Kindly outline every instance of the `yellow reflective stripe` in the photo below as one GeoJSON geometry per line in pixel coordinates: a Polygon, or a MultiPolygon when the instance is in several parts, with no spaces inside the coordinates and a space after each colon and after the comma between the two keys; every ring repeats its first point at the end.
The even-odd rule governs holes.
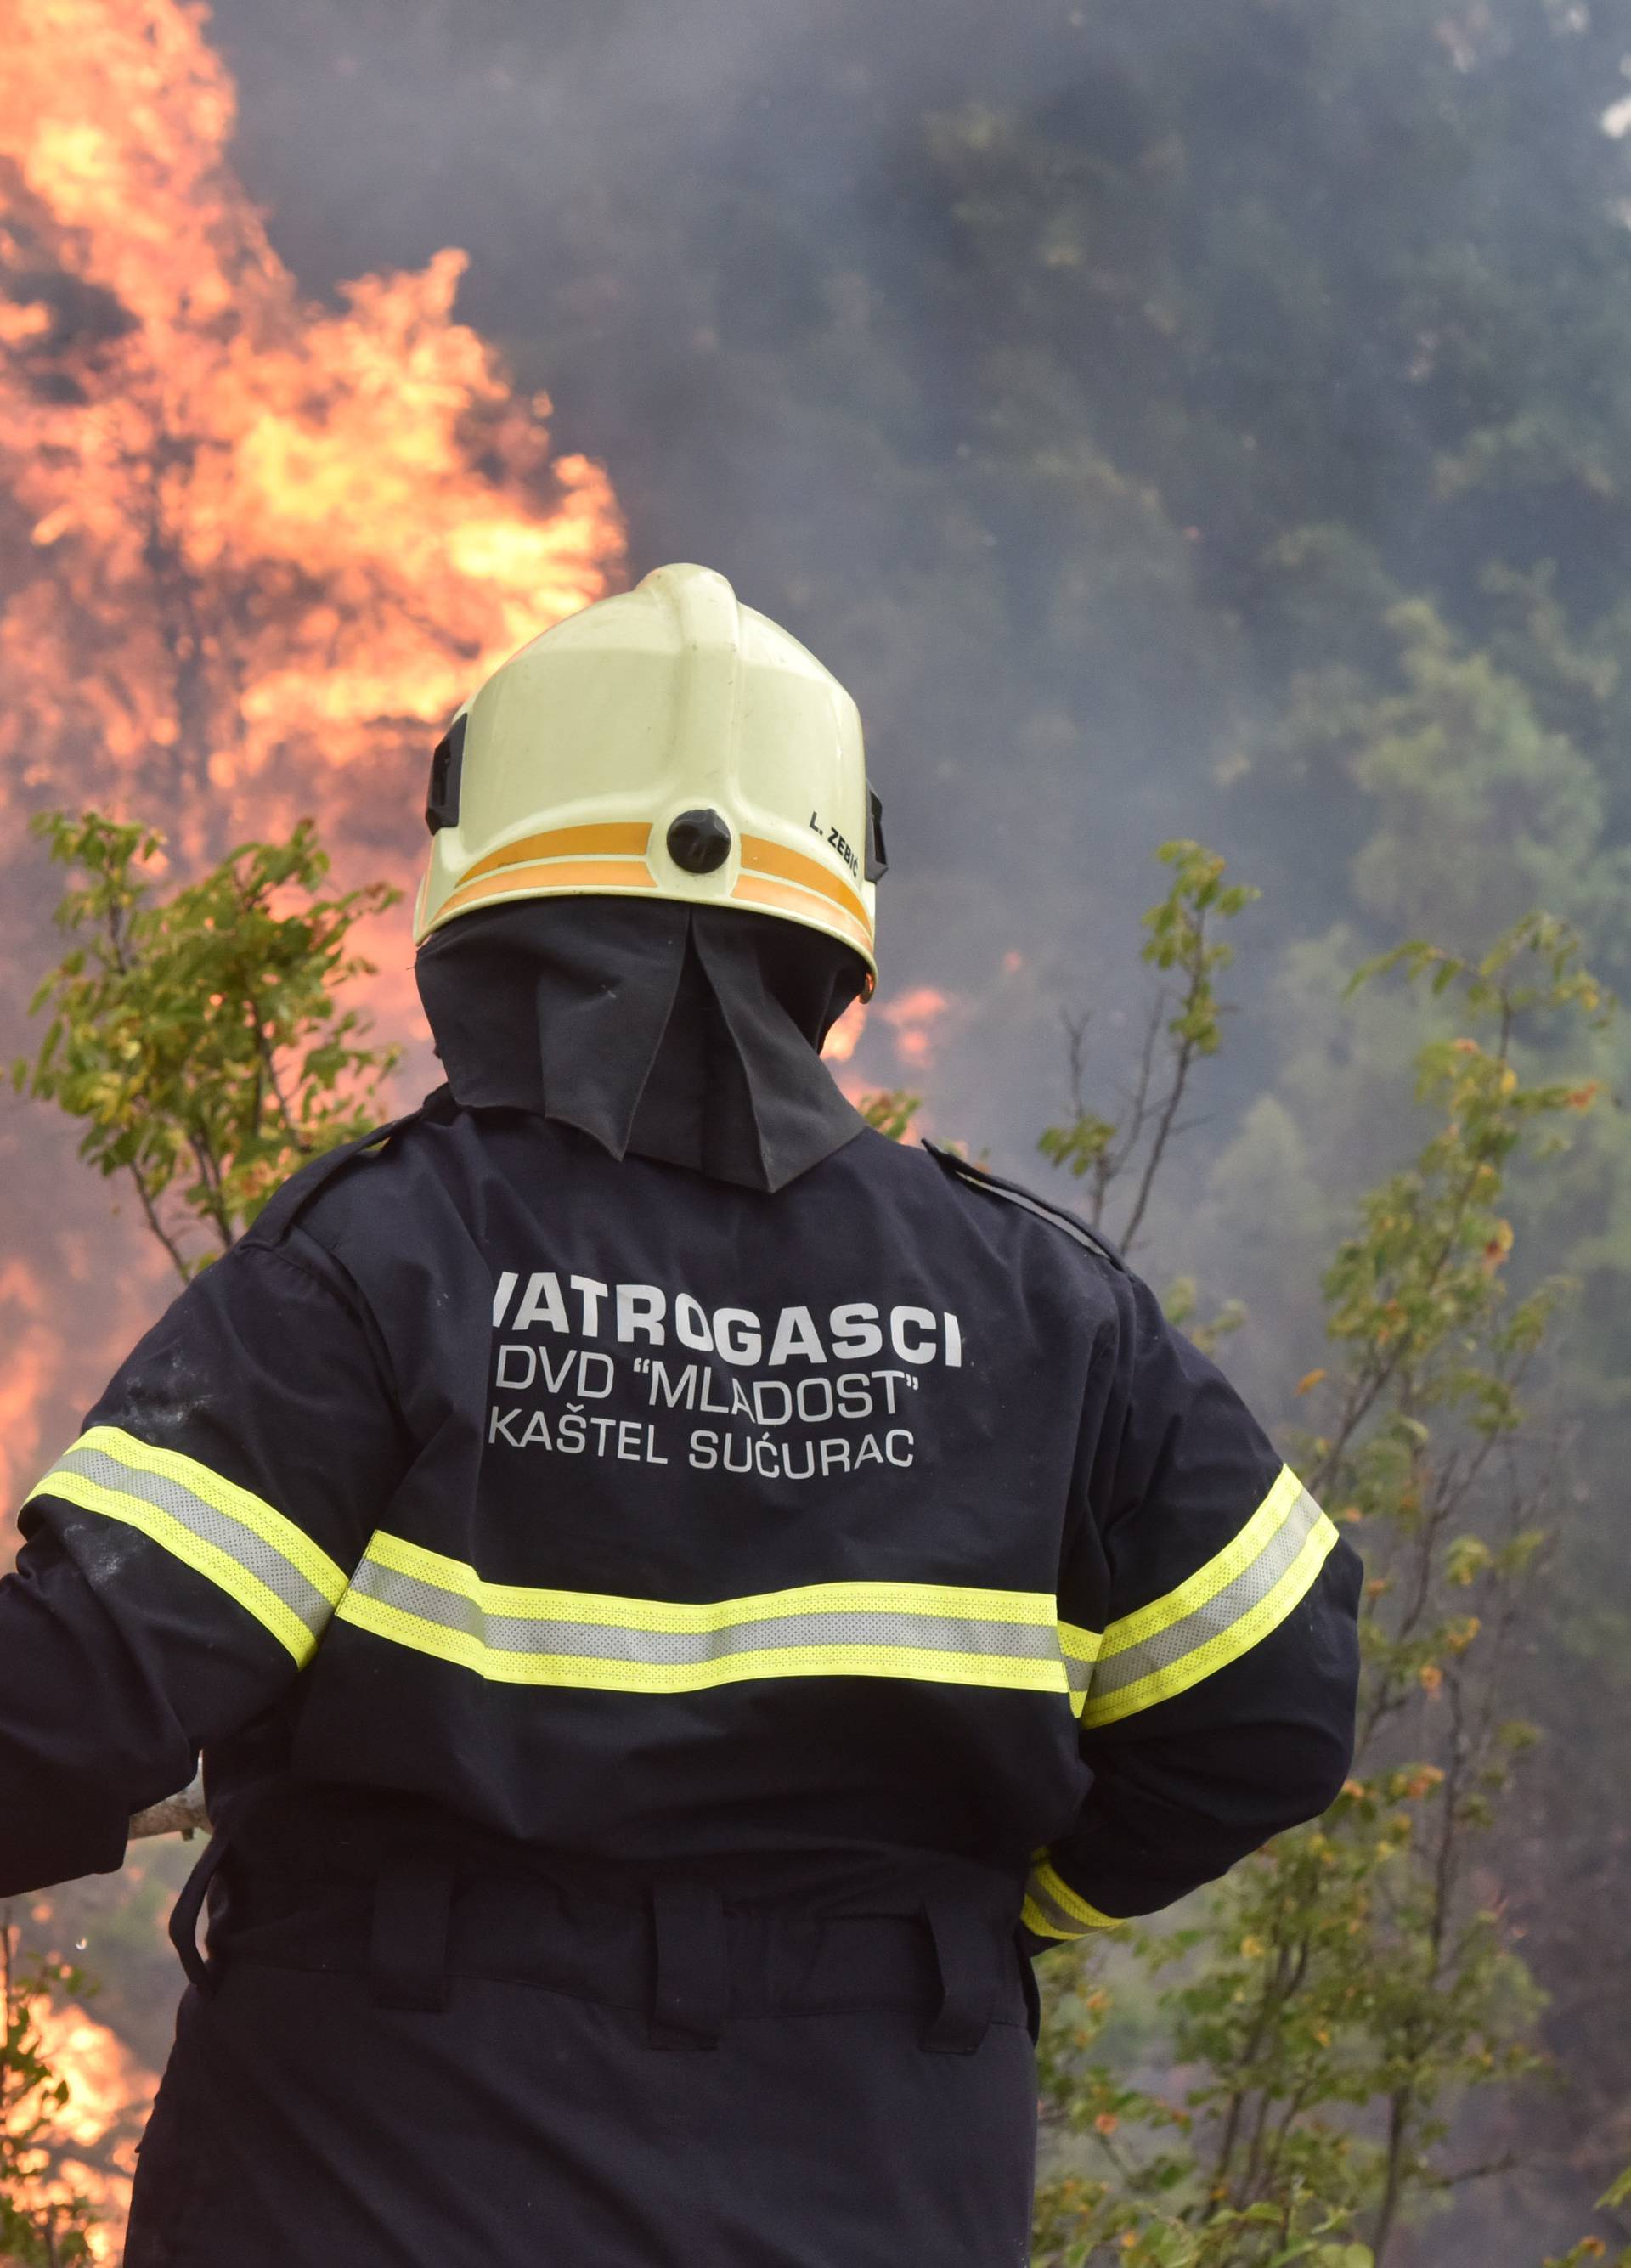
{"type": "Polygon", "coordinates": [[[301,1528],[257,1494],[230,1482],[197,1459],[143,1441],[118,1427],[100,1426],[88,1429],[73,1445],[73,1451],[102,1448],[128,1466],[172,1478],[210,1505],[248,1528],[280,1557],[297,1568],[333,1606],[344,1594],[348,1579],[343,1568],[301,1528]]]}
{"type": "Polygon", "coordinates": [[[1076,1716],[1081,1716],[1090,1686],[1093,1668],[1103,1641],[1101,1634],[1060,1621],[1058,1624],[1058,1638],[1066,1672],[1071,1708],[1076,1716]]]}
{"type": "Polygon", "coordinates": [[[705,1632],[774,1615],[833,1610],[922,1613],[997,1620],[1052,1630],[1058,1628],[1054,1600],[1043,1594],[911,1583],[863,1581],[824,1583],[697,1604],[504,1584],[482,1578],[474,1566],[380,1530],[370,1540],[364,1559],[430,1581],[509,1616],[580,1621],[651,1631],[705,1632]]]}
{"type": "Polygon", "coordinates": [[[189,1456],[142,1441],[122,1428],[99,1425],[80,1437],[30,1493],[52,1495],[137,1529],[220,1589],[268,1629],[302,1667],[310,1657],[347,1580],[343,1572],[310,1538],[269,1504],[189,1456]]]}
{"type": "Polygon", "coordinates": [[[1032,1880],[1060,1908],[1086,1928],[1116,1927],[1121,1918],[1110,1917],[1071,1888],[1048,1860],[1043,1860],[1034,1869],[1032,1880]]]}
{"type": "Polygon", "coordinates": [[[1337,1539],[1335,1526],[1306,1492],[1300,1491],[1295,1513],[1269,1536],[1257,1561],[1233,1579],[1247,1590],[1238,1609],[1200,1643],[1157,1663],[1146,1674],[1104,1689],[1090,1689],[1081,1717],[1084,1731],[1106,1725],[1185,1691],[1249,1651],[1278,1627],[1308,1594],[1337,1539]],[[1249,1578],[1261,1578],[1254,1590],[1249,1578]]]}
{"type": "Polygon", "coordinates": [[[1108,1916],[1074,1890],[1044,1858],[1036,1864],[1028,1882],[1022,1914],[1026,1926],[1037,1933],[1065,1940],[1079,1937],[1095,1930],[1120,1926],[1120,1918],[1108,1916]]]}
{"type": "Polygon", "coordinates": [[[818,1584],[719,1602],[675,1602],[489,1582],[472,1567],[393,1535],[373,1537],[337,1613],[360,1629],[498,1682],[641,1693],[675,1693],[773,1677],[860,1675],[991,1687],[1063,1696],[1069,1689],[1051,1599],[1043,1594],[940,1585],[870,1581],[818,1584]]]}
{"type": "Polygon", "coordinates": [[[307,1625],[273,1593],[217,1547],[203,1540],[166,1515],[70,1473],[51,1476],[48,1493],[134,1528],[210,1581],[262,1623],[302,1667],[314,1653],[317,1640],[307,1625]]]}
{"type": "Polygon", "coordinates": [[[649,1694],[678,1694],[756,1680],[818,1676],[862,1676],[1058,1693],[1060,1679],[1047,1665],[881,1646],[824,1646],[739,1653],[703,1665],[649,1664],[572,1655],[500,1651],[472,1634],[455,1631],[371,1598],[351,1594],[336,1610],[338,1618],[374,1634],[474,1672],[488,1682],[649,1694]]]}
{"type": "Polygon", "coordinates": [[[1290,1513],[1302,1491],[1300,1482],[1288,1466],[1282,1469],[1256,1512],[1229,1543],[1175,1590],[1108,1625],[1099,1652],[1107,1660],[1133,1646],[1144,1642],[1182,1620],[1223,1590],[1258,1557],[1265,1545],[1290,1513]]]}

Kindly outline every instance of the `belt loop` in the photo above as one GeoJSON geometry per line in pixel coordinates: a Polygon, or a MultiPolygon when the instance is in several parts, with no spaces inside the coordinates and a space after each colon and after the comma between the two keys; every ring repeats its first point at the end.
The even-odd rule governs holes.
{"type": "Polygon", "coordinates": [[[372,2001],[378,2007],[429,2013],[445,2011],[449,1999],[450,1933],[454,1886],[451,1860],[432,1852],[408,1852],[388,1857],[381,1867],[375,1889],[368,1972],[372,2001]]]}
{"type": "Polygon", "coordinates": [[[218,1977],[197,1945],[197,1928],[210,1883],[226,1853],[229,1840],[224,1831],[214,1832],[187,1878],[170,1915],[168,1934],[191,1985],[204,1993],[213,1991],[218,1977]]]}
{"type": "Polygon", "coordinates": [[[923,1909],[934,1944],[942,1994],[940,2008],[921,2043],[927,2051],[967,2055],[977,2051],[983,2043],[993,2014],[1000,1982],[997,1948],[984,1918],[974,1906],[956,1898],[930,1896],[923,1909]]]}
{"type": "Polygon", "coordinates": [[[728,2006],[728,1971],[724,1906],[720,1894],[705,1884],[681,1880],[655,1882],[651,1892],[654,1955],[650,2044],[654,2049],[691,2051],[718,2048],[728,2006]]]}

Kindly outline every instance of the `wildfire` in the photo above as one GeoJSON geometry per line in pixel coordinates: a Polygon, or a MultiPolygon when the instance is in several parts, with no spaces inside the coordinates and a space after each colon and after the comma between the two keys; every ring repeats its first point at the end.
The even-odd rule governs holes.
{"type": "Polygon", "coordinates": [[[230,77],[203,40],[203,15],[170,0],[0,0],[0,472],[13,503],[0,539],[9,602],[0,630],[0,754],[36,795],[93,791],[162,821],[196,855],[241,832],[268,833],[314,806],[330,836],[410,840],[377,814],[409,806],[426,733],[506,652],[602,592],[622,548],[616,507],[605,473],[579,457],[549,458],[546,398],[516,399],[483,342],[450,314],[464,254],[446,249],[420,273],[367,277],[347,287],[338,313],[306,304],[223,154],[235,108],[230,77]]]}
{"type": "Polygon", "coordinates": [[[122,2256],[122,2228],[129,2207],[137,2146],[158,2085],[156,2076],[138,2061],[112,2031],[75,2004],[63,2007],[36,2002],[30,2009],[43,2058],[67,2086],[67,2098],[52,2119],[43,2154],[49,2163],[48,2176],[31,2189],[30,2204],[35,2208],[77,2196],[89,2200],[103,2217],[87,2235],[92,2258],[113,2268],[122,2256]]]}
{"type": "MultiPolygon", "coordinates": [[[[205,11],[169,0],[0,0],[0,863],[14,868],[0,918],[0,968],[11,1005],[33,989],[52,888],[21,821],[26,806],[91,802],[164,827],[181,873],[249,836],[277,836],[311,811],[345,880],[412,880],[422,844],[415,812],[431,740],[456,703],[515,645],[604,592],[621,559],[622,527],[607,475],[579,456],[551,457],[544,396],[518,397],[484,342],[451,313],[464,254],[442,250],[422,272],[366,277],[345,288],[339,309],[305,301],[226,158],[235,91],[204,36],[205,11]]],[[[27,1270],[0,1278],[0,1305],[24,1323],[8,1349],[6,1445],[33,1477],[29,1415],[43,1394],[82,1394],[151,1314],[140,1262],[102,1269],[98,1299],[76,1292],[69,1241],[77,1192],[36,1209],[27,1270]]],[[[387,965],[370,1005],[397,1037],[419,1028],[401,926],[371,944],[387,965]]],[[[46,1137],[29,1124],[17,1147],[32,1171],[46,1137]]]]}
{"type": "Polygon", "coordinates": [[[858,998],[839,1016],[827,1034],[822,1050],[824,1059],[833,1063],[846,1063],[852,1057],[866,1024],[867,1013],[867,1008],[858,998]]]}
{"type": "Polygon", "coordinates": [[[919,986],[882,1007],[878,1012],[895,1033],[897,1049],[908,1064],[919,1068],[929,1060],[932,1047],[930,1027],[947,1012],[951,1004],[945,994],[930,986],[919,986]]]}
{"type": "MultiPolygon", "coordinates": [[[[896,998],[869,1008],[856,1001],[836,1020],[823,1046],[823,1057],[836,1065],[851,1062],[871,1014],[875,1013],[890,1029],[896,1051],[906,1067],[919,1070],[930,1060],[932,1050],[931,1027],[953,1006],[952,999],[936,989],[920,984],[896,998]]],[[[864,1090],[864,1086],[841,1079],[839,1083],[855,1100],[864,1090]]]]}
{"type": "Polygon", "coordinates": [[[8,1359],[0,1377],[0,1480],[6,1508],[11,1507],[35,1476],[40,1454],[39,1412],[45,1395],[56,1381],[62,1351],[61,1335],[49,1321],[45,1287],[37,1272],[19,1257],[0,1262],[0,1330],[4,1330],[8,1359]]]}
{"type": "MultiPolygon", "coordinates": [[[[431,741],[455,704],[513,647],[603,593],[621,566],[622,526],[607,474],[581,457],[551,453],[547,398],[515,393],[486,343],[452,313],[464,254],[441,250],[418,272],[363,277],[323,307],[304,299],[226,158],[235,90],[205,38],[205,11],[175,0],[0,0],[0,790],[11,822],[0,832],[0,988],[13,1015],[48,957],[41,926],[55,890],[21,822],[28,807],[92,803],[164,828],[178,873],[314,813],[345,880],[411,880],[422,843],[415,812],[431,741]]],[[[54,1130],[16,1120],[2,1155],[29,1248],[0,1259],[0,1468],[11,1508],[40,1467],[41,1407],[86,1399],[164,1296],[142,1239],[110,1230],[92,1182],[58,1184],[54,1130]]],[[[110,2216],[95,2257],[114,2262],[134,2144],[154,2082],[112,2031],[79,2010],[39,2010],[46,2051],[71,2088],[49,2158],[60,2190],[92,2193],[110,2216]]],[[[372,1005],[399,1037],[414,1027],[400,934],[372,1005]]]]}

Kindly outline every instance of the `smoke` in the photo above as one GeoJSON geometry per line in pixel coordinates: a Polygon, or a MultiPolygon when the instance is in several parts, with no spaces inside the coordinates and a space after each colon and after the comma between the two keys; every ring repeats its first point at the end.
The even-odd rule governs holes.
{"type": "MultiPolygon", "coordinates": [[[[880,912],[885,994],[928,983],[978,1001],[1006,954],[1025,957],[1027,1013],[1013,1013],[1013,988],[936,1048],[936,1101],[942,1122],[1021,1165],[1040,1120],[1063,1100],[1057,1008],[1120,1008],[1155,843],[1172,834],[1207,836],[1268,884],[1307,863],[1226,777],[1265,703],[1257,657],[1209,588],[1224,541],[1198,497],[1168,492],[1139,417],[1150,387],[1185,384],[1171,332],[1183,302],[1184,162],[1175,152],[1178,97],[1207,41],[1163,8],[1140,32],[1081,8],[988,11],[958,0],[900,12],[802,0],[756,10],[559,7],[529,18],[498,6],[266,10],[224,0],[213,34],[246,90],[233,158],[267,211],[272,239],[306,287],[325,291],[361,265],[419,262],[449,239],[470,251],[461,306],[554,401],[562,442],[610,466],[629,523],[631,571],[690,556],[722,567],[749,601],[791,625],[858,693],[896,854],[880,912]]],[[[855,1067],[876,1085],[904,1075],[877,1017],[855,1067]]],[[[1262,1072],[1245,1048],[1225,1075],[1233,1104],[1262,1072]]]]}
{"type": "MultiPolygon", "coordinates": [[[[965,157],[984,195],[976,102],[1054,115],[1092,63],[1083,25],[945,4],[890,15],[838,5],[551,11],[525,23],[498,8],[395,10],[372,32],[356,11],[315,6],[272,13],[228,3],[215,11],[216,37],[248,90],[234,157],[268,209],[273,239],[304,282],[322,289],[360,261],[417,261],[449,235],[472,253],[462,305],[554,401],[563,440],[612,467],[629,520],[631,572],[680,556],[722,567],[749,601],[787,622],[858,692],[897,852],[881,912],[886,989],[927,983],[978,994],[1005,952],[1049,962],[1040,983],[1122,965],[1148,888],[1141,863],[1164,833],[1218,831],[1222,801],[1207,777],[1236,693],[1197,591],[1198,549],[1150,491],[1081,444],[1081,384],[1057,401],[1002,304],[968,332],[962,301],[982,296],[945,205],[965,157]],[[991,357],[1008,356],[1034,431],[1010,446],[994,429],[991,357]]],[[[1024,1145],[1057,1049],[1047,1017],[1042,1027],[973,1027],[940,1070],[970,1133],[1024,1145]]],[[[898,1068],[875,1020],[867,1072],[884,1081],[898,1068]]],[[[1119,136],[1140,147],[1138,114],[1119,136]]]]}

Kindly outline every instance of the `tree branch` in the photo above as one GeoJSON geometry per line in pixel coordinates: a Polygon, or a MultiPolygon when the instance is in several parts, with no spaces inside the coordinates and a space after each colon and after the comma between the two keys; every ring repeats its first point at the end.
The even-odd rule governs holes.
{"type": "Polygon", "coordinates": [[[209,1832],[210,1824],[204,1805],[201,1774],[185,1789],[131,1815],[128,1837],[131,1841],[178,1831],[188,1837],[199,1830],[209,1832]]]}
{"type": "Polygon", "coordinates": [[[163,1224],[140,1169],[132,1163],[127,1168],[137,1187],[143,1211],[149,1227],[167,1253],[184,1285],[190,1280],[185,1259],[181,1250],[163,1224]]]}

